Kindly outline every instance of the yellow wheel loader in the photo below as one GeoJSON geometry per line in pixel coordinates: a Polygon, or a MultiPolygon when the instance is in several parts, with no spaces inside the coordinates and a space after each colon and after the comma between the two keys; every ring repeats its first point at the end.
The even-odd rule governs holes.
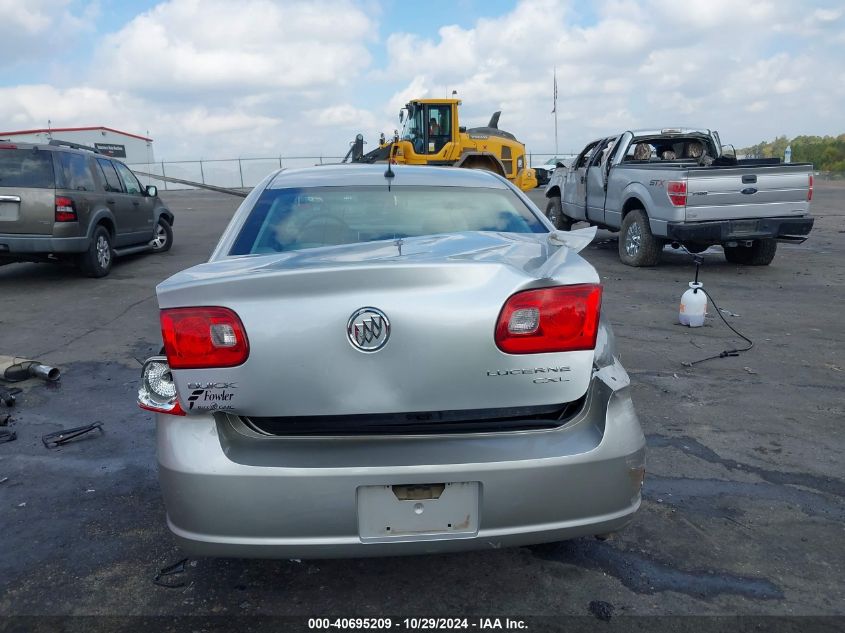
{"type": "Polygon", "coordinates": [[[488,170],[503,176],[525,191],[535,188],[537,183],[535,172],[527,164],[524,145],[511,134],[498,128],[498,122],[501,112],[495,112],[487,126],[468,129],[459,125],[458,110],[461,101],[457,99],[419,99],[408,102],[400,113],[401,130],[396,131],[393,139],[386,139],[383,134],[377,148],[365,154],[363,150],[364,140],[359,133],[343,161],[369,163],[390,161],[396,164],[446,166],[488,170]]]}

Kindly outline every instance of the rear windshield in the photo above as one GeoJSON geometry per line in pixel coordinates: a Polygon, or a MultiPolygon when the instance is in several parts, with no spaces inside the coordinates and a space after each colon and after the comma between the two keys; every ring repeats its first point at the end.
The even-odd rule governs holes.
{"type": "Polygon", "coordinates": [[[548,230],[521,200],[512,191],[501,189],[402,186],[398,187],[375,186],[371,187],[339,187],[268,189],[263,193],[244,224],[229,255],[280,252],[335,245],[466,231],[486,231],[528,233],[542,233],[548,230]]]}
{"type": "Polygon", "coordinates": [[[28,149],[0,149],[0,188],[8,187],[27,188],[54,188],[55,179],[51,152],[28,149]]]}
{"type": "Polygon", "coordinates": [[[679,137],[643,138],[635,139],[629,146],[623,159],[625,162],[645,160],[651,161],[668,160],[700,160],[703,154],[713,158],[718,155],[712,142],[708,137],[693,136],[689,137],[679,137]]]}

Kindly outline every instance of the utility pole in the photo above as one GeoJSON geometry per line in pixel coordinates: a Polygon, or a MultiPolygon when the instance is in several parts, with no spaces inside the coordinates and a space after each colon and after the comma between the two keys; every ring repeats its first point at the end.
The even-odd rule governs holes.
{"type": "Polygon", "coordinates": [[[554,67],[553,84],[553,108],[552,112],[554,115],[555,143],[555,157],[557,157],[559,153],[558,142],[558,126],[557,103],[557,99],[558,93],[556,77],[556,66],[554,67]]]}

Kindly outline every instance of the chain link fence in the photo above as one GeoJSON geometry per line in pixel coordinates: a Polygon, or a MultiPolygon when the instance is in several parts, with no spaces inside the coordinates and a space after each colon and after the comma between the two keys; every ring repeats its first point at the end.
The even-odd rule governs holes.
{"type": "Polygon", "coordinates": [[[222,187],[235,189],[239,188],[248,189],[253,187],[271,172],[282,167],[287,168],[306,167],[323,164],[341,162],[343,156],[281,156],[277,157],[221,159],[174,161],[163,161],[152,163],[133,163],[128,165],[134,170],[151,175],[139,177],[144,185],[154,185],[163,190],[195,189],[189,185],[171,182],[153,177],[158,175],[222,187]]]}
{"type": "MultiPolygon", "coordinates": [[[[154,177],[157,175],[232,189],[249,189],[255,186],[269,173],[280,168],[308,167],[322,164],[339,163],[343,160],[343,156],[279,156],[274,157],[164,161],[149,163],[132,163],[128,165],[135,171],[142,172],[150,176],[138,175],[144,185],[154,185],[163,190],[196,189],[189,185],[171,182],[154,177]]],[[[537,167],[546,163],[552,159],[563,159],[567,165],[578,154],[573,152],[563,153],[527,153],[528,166],[537,167]]]]}

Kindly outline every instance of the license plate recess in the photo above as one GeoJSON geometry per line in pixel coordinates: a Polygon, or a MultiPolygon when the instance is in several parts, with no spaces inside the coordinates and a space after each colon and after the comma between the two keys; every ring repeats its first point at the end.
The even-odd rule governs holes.
{"type": "Polygon", "coordinates": [[[477,535],[479,522],[479,482],[454,482],[442,484],[393,485],[362,486],[357,488],[357,500],[359,536],[363,542],[383,542],[464,538],[477,535]]]}

